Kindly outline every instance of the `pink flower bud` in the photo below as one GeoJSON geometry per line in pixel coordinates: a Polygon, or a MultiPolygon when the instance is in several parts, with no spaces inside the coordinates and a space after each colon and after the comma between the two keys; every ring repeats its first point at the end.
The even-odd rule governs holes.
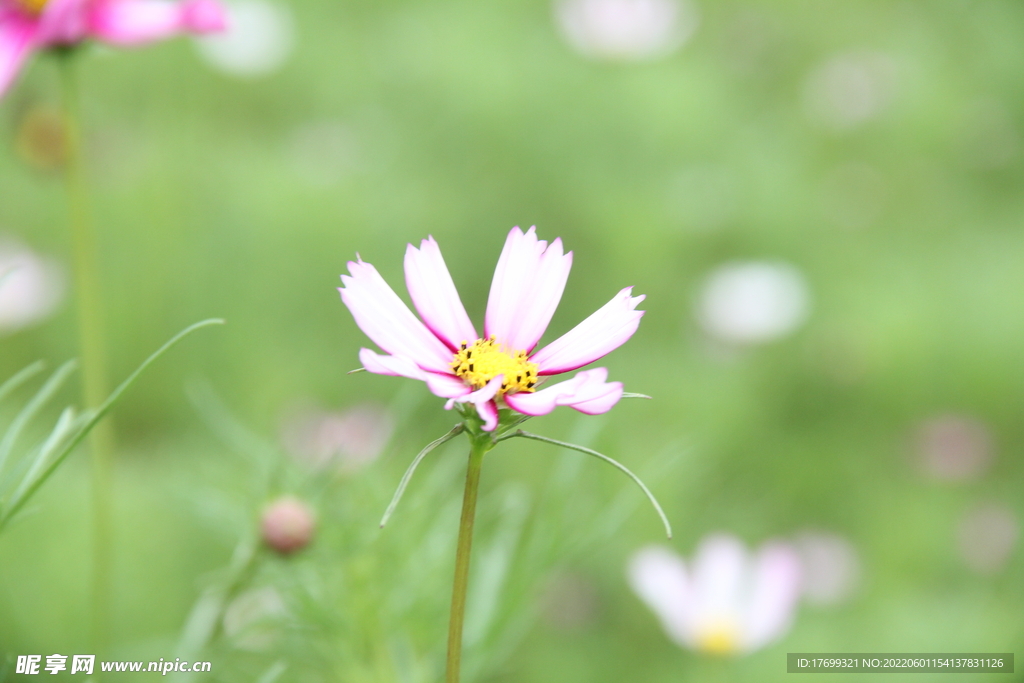
{"type": "Polygon", "coordinates": [[[265,508],[261,523],[261,531],[264,542],[272,549],[282,554],[289,554],[305,547],[311,541],[315,528],[316,522],[314,514],[310,507],[300,499],[290,496],[284,496],[273,502],[265,508]]]}

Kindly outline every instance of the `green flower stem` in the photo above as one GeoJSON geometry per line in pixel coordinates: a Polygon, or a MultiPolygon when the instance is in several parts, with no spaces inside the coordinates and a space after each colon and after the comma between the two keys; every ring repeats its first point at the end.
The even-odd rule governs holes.
{"type": "MultiPolygon", "coordinates": [[[[89,216],[88,201],[83,165],[73,47],[58,52],[64,101],[67,157],[65,167],[82,373],[83,400],[86,408],[93,409],[103,404],[108,394],[105,346],[103,331],[99,278],[97,270],[96,239],[89,216]]],[[[94,649],[101,653],[107,645],[110,616],[112,538],[111,533],[111,493],[113,433],[109,420],[94,427],[89,437],[92,460],[93,523],[93,629],[94,649]]]]}
{"type": "Polygon", "coordinates": [[[470,432],[471,444],[455,562],[455,573],[450,616],[446,672],[446,683],[458,683],[460,678],[460,668],[464,618],[470,561],[470,555],[479,483],[484,455],[495,445],[489,435],[470,432]]]}

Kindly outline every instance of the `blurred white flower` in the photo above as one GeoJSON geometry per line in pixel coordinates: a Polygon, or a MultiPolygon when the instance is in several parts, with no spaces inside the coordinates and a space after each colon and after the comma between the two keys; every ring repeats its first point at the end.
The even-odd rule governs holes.
{"type": "Polygon", "coordinates": [[[976,418],[964,415],[949,414],[937,416],[924,421],[916,430],[914,445],[919,466],[928,475],[938,480],[955,481],[975,479],[983,475],[989,468],[994,458],[993,438],[987,426],[976,418]]]}
{"type": "Polygon", "coordinates": [[[53,312],[62,299],[64,291],[64,278],[62,270],[53,260],[38,256],[34,251],[12,239],[0,237],[0,335],[8,334],[43,320],[53,312]]]}
{"type": "Polygon", "coordinates": [[[852,129],[878,116],[890,102],[895,88],[895,68],[891,58],[884,54],[868,52],[854,52],[833,57],[810,74],[804,88],[804,107],[809,118],[827,128],[837,131],[852,129]]]}
{"type": "Polygon", "coordinates": [[[1013,511],[1004,505],[993,503],[988,503],[977,507],[967,512],[959,523],[958,535],[960,553],[970,569],[979,574],[987,576],[995,575],[1005,568],[1019,537],[1019,522],[1013,511]]]}
{"type": "Polygon", "coordinates": [[[247,591],[237,596],[225,609],[222,621],[224,633],[236,647],[252,651],[262,651],[271,646],[279,634],[279,623],[287,612],[284,602],[276,589],[268,586],[247,591]]]}
{"type": "Polygon", "coordinates": [[[691,649],[719,655],[749,653],[781,637],[790,627],[800,592],[801,567],[796,553],[791,547],[780,542],[770,542],[761,547],[755,556],[751,556],[740,540],[727,535],[717,534],[705,538],[698,547],[696,557],[689,566],[671,550],[658,546],[647,547],[636,553],[629,562],[628,579],[632,588],[657,616],[669,637],[677,644],[691,649]]]}
{"type": "Polygon", "coordinates": [[[774,262],[736,262],[722,265],[710,274],[702,286],[697,305],[697,318],[703,329],[717,340],[734,344],[752,344],[768,342],[789,334],[803,323],[809,312],[809,295],[807,286],[801,273],[791,265],[774,262]]]}
{"type": "Polygon", "coordinates": [[[806,531],[797,535],[794,541],[795,549],[801,559],[802,573],[802,588],[804,599],[813,604],[824,605],[831,605],[844,602],[851,596],[858,586],[861,574],[861,563],[854,545],[838,534],[816,531],[806,531]]]}
{"type": "Polygon", "coordinates": [[[210,65],[227,74],[240,77],[258,77],[267,75],[279,69],[290,55],[294,44],[295,32],[293,15],[288,5],[270,0],[234,0],[225,4],[229,16],[228,28],[224,33],[196,38],[196,43],[201,54],[210,65]]]}
{"type": "Polygon", "coordinates": [[[689,0],[556,0],[555,13],[558,25],[567,41],[586,57],[626,61],[641,61],[666,56],[686,42],[697,28],[699,21],[698,8],[689,0]]]}
{"type": "Polygon", "coordinates": [[[372,403],[365,403],[343,412],[328,412],[320,410],[300,410],[292,417],[286,421],[282,431],[282,440],[287,450],[300,460],[315,468],[334,466],[343,471],[353,471],[376,459],[391,438],[394,428],[394,418],[386,408],[372,403]]]}

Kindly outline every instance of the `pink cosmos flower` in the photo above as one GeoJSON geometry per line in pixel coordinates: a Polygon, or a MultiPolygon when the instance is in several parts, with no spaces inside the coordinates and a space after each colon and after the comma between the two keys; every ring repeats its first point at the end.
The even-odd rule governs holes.
{"type": "Polygon", "coordinates": [[[632,287],[621,290],[612,300],[567,333],[541,349],[534,351],[559,304],[571,266],[572,252],[564,253],[560,238],[550,244],[537,238],[533,226],[525,234],[517,227],[510,231],[493,276],[482,335],[478,334],[465,311],[435,239],[423,240],[419,249],[409,244],[405,256],[406,283],[421,323],[370,264],[360,260],[348,263],[350,275],[342,275],[341,296],[361,330],[389,355],[381,355],[364,347],[358,355],[366,371],[423,380],[434,395],[449,399],[446,409],[457,403],[472,403],[483,421],[483,430],[492,432],[498,424],[498,407],[507,407],[529,416],[545,415],[558,406],[568,406],[589,415],[608,412],[624,394],[621,382],[606,382],[607,369],[595,368],[579,372],[573,378],[541,388],[550,376],[570,372],[599,359],[628,340],[636,330],[643,312],[634,310],[645,297],[631,295],[632,287]]]}
{"type": "Polygon", "coordinates": [[[128,46],[144,44],[182,33],[205,33],[223,30],[226,25],[225,11],[215,0],[188,0],[178,3],[167,0],[0,0],[0,97],[7,90],[31,52],[48,47],[72,45],[91,38],[115,45],[128,46]]]}

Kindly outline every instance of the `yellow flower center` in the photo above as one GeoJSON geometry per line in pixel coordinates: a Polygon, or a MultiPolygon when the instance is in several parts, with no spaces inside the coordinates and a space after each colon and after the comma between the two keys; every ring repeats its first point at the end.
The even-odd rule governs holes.
{"type": "Polygon", "coordinates": [[[47,4],[49,0],[15,0],[21,7],[30,13],[35,14],[40,14],[47,4]]]}
{"type": "Polygon", "coordinates": [[[479,339],[470,344],[462,342],[460,349],[454,356],[451,367],[457,376],[475,389],[483,388],[489,381],[499,374],[505,376],[497,397],[510,392],[533,392],[537,379],[538,365],[529,361],[525,351],[515,351],[510,353],[492,337],[485,339],[479,339]]]}
{"type": "Polygon", "coordinates": [[[739,641],[737,630],[733,624],[726,622],[716,622],[702,629],[697,638],[697,645],[700,650],[713,655],[728,655],[738,651],[739,641]]]}

